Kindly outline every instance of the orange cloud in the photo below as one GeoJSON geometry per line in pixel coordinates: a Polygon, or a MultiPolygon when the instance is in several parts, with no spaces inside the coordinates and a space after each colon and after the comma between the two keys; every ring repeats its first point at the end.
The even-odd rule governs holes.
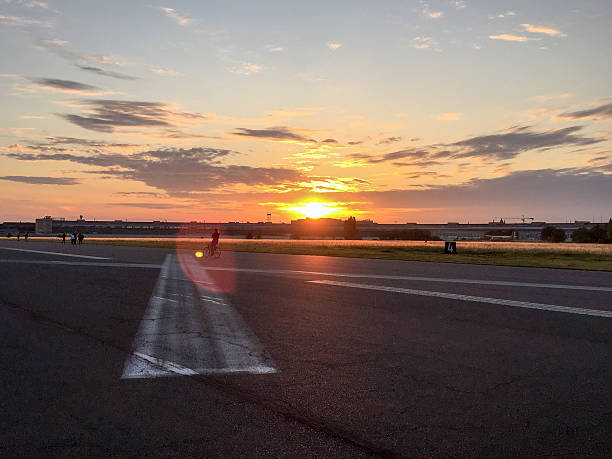
{"type": "Polygon", "coordinates": [[[560,30],[540,25],[526,24],[520,24],[526,31],[533,33],[538,33],[547,35],[552,36],[566,37],[566,35],[560,31],[560,30]]]}
{"type": "Polygon", "coordinates": [[[498,35],[490,35],[489,38],[495,40],[511,41],[516,42],[525,42],[531,40],[531,39],[524,36],[519,36],[511,34],[502,34],[498,35]]]}

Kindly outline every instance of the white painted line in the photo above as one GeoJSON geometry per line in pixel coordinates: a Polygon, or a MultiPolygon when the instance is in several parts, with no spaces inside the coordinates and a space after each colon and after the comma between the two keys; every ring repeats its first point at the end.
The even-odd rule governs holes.
{"type": "Polygon", "coordinates": [[[362,284],[324,280],[311,280],[310,283],[374,290],[424,296],[451,299],[472,302],[488,303],[507,306],[550,311],[592,316],[612,318],[612,311],[598,310],[537,303],[474,296],[431,291],[418,290],[367,284],[362,284]]]}
{"type": "Polygon", "coordinates": [[[242,367],[238,368],[230,367],[214,369],[215,368],[208,368],[198,369],[197,372],[199,374],[211,375],[220,374],[243,373],[256,374],[268,374],[277,373],[277,369],[273,367],[261,366],[255,366],[253,367],[242,367]]]}
{"type": "Polygon", "coordinates": [[[225,271],[242,272],[262,274],[270,274],[293,275],[297,274],[304,275],[327,276],[336,277],[361,278],[393,280],[452,283],[484,285],[492,285],[524,287],[577,290],[598,291],[612,292],[612,287],[580,285],[555,284],[505,281],[470,279],[444,278],[413,276],[385,275],[354,273],[342,273],[318,272],[295,270],[255,269],[245,268],[210,267],[206,266],[207,271],[225,271]]]}
{"type": "Polygon", "coordinates": [[[158,279],[133,343],[133,352],[126,358],[122,378],[146,378],[179,375],[241,373],[267,374],[277,371],[266,357],[259,342],[235,309],[220,294],[199,285],[198,278],[206,283],[212,283],[204,268],[199,265],[191,253],[179,261],[176,255],[168,255],[162,266],[158,279]]]}
{"type": "Polygon", "coordinates": [[[0,247],[0,249],[16,251],[45,254],[61,256],[70,257],[84,258],[89,259],[110,260],[112,258],[104,257],[90,256],[74,254],[62,253],[57,252],[39,251],[35,250],[23,249],[4,247],[0,247]]]}
{"type": "Polygon", "coordinates": [[[153,377],[179,375],[194,375],[198,374],[196,371],[172,362],[166,361],[138,352],[134,352],[133,355],[137,359],[131,359],[132,367],[136,370],[122,376],[123,379],[133,379],[147,377],[153,377]]]}
{"type": "Polygon", "coordinates": [[[11,259],[0,259],[0,263],[28,264],[45,265],[56,265],[79,266],[101,267],[128,268],[148,268],[159,269],[162,265],[156,264],[137,263],[105,262],[72,262],[53,260],[33,260],[11,259]]]}
{"type": "Polygon", "coordinates": [[[167,298],[159,297],[154,297],[161,300],[163,300],[173,302],[174,302],[178,303],[178,300],[175,300],[167,298]]]}
{"type": "Polygon", "coordinates": [[[212,338],[217,353],[221,355],[220,360],[225,362],[224,367],[244,372],[246,368],[259,369],[254,373],[270,373],[269,368],[274,368],[264,354],[263,349],[256,336],[244,321],[236,309],[232,307],[230,303],[218,293],[213,292],[216,289],[208,290],[201,285],[208,283],[215,285],[207,272],[197,261],[193,256],[192,252],[187,251],[180,254],[182,265],[190,279],[204,281],[194,284],[197,288],[202,301],[201,305],[205,308],[209,325],[213,331],[212,338]]]}

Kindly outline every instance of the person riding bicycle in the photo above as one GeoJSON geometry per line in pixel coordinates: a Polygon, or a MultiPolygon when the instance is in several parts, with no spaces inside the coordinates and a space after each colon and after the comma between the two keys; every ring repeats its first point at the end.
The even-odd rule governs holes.
{"type": "Polygon", "coordinates": [[[211,234],[212,240],[209,246],[209,253],[212,255],[214,253],[218,246],[220,234],[218,230],[219,229],[215,229],[212,235],[211,234]]]}

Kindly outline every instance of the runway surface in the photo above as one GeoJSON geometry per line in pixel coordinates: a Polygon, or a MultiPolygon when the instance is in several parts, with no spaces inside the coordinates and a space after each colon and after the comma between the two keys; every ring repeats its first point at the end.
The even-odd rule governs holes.
{"type": "Polygon", "coordinates": [[[0,330],[1,376],[0,457],[74,456],[225,457],[442,457],[515,456],[610,457],[612,417],[612,273],[600,272],[224,252],[219,260],[197,260],[192,252],[142,248],[13,241],[0,241],[0,330]]]}

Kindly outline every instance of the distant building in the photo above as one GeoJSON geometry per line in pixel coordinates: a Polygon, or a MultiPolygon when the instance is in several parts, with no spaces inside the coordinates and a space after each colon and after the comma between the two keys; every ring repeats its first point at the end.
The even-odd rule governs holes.
{"type": "Polygon", "coordinates": [[[36,219],[35,222],[35,234],[51,234],[53,231],[53,220],[51,216],[45,216],[44,218],[36,219]]]}
{"type": "MultiPolygon", "coordinates": [[[[344,238],[344,220],[330,218],[293,220],[290,224],[261,222],[255,223],[225,222],[187,222],[110,220],[106,221],[81,219],[71,220],[46,216],[31,222],[0,222],[0,236],[27,232],[41,234],[58,234],[78,231],[84,234],[117,235],[199,236],[209,236],[216,227],[224,237],[242,237],[248,234],[255,236],[277,238],[287,238],[295,236],[310,238],[344,238]]],[[[506,239],[536,241],[540,240],[542,230],[547,224],[543,222],[518,223],[505,223],[493,222],[476,224],[453,222],[433,224],[411,222],[403,224],[380,224],[370,220],[359,220],[357,224],[357,229],[363,239],[384,239],[389,233],[408,230],[420,230],[429,231],[431,235],[442,239],[467,240],[502,240],[506,239]],[[489,236],[505,236],[492,238],[489,236]]],[[[548,223],[550,225],[565,230],[569,241],[574,230],[584,227],[591,228],[596,224],[579,221],[572,223],[548,223]]]]}

